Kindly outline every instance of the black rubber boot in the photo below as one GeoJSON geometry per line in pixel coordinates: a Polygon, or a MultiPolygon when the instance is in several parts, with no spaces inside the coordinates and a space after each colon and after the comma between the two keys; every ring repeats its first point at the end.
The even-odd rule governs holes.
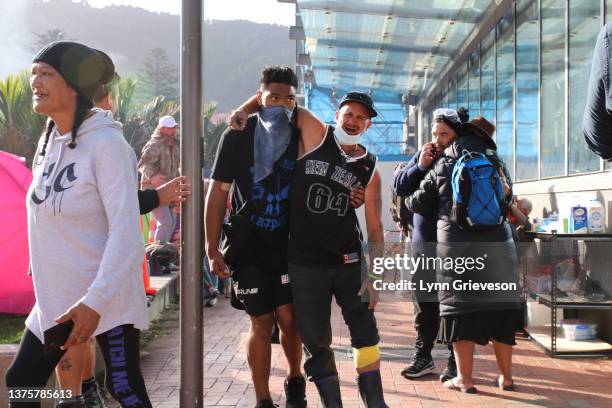
{"type": "Polygon", "coordinates": [[[380,374],[380,370],[373,370],[358,375],[358,385],[361,398],[367,408],[388,408],[388,407],[384,400],[381,376],[380,374]]]}
{"type": "Polygon", "coordinates": [[[86,408],[85,400],[84,400],[83,396],[77,396],[79,397],[75,397],[67,399],[61,399],[59,403],[58,403],[56,407],[59,408],[86,408]]]}
{"type": "Polygon", "coordinates": [[[342,403],[340,390],[339,379],[337,376],[332,376],[314,381],[320,396],[322,403],[325,408],[342,408],[342,403]]]}

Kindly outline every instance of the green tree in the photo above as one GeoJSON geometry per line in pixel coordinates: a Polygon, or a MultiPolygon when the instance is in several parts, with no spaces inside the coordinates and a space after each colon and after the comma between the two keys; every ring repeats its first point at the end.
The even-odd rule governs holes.
{"type": "Polygon", "coordinates": [[[68,38],[66,33],[59,29],[50,29],[40,33],[34,33],[36,40],[35,40],[33,52],[36,52],[48,44],[53,42],[65,40],[68,41],[74,41],[74,38],[68,38]]]}
{"type": "Polygon", "coordinates": [[[142,149],[156,128],[160,117],[167,115],[177,116],[179,112],[179,105],[174,101],[168,100],[162,96],[158,96],[146,104],[141,106],[129,115],[127,119],[123,121],[123,127],[124,135],[129,144],[133,147],[138,157],[140,156],[142,149]]]}
{"type": "Polygon", "coordinates": [[[116,93],[114,97],[116,101],[117,109],[115,116],[117,120],[123,123],[127,121],[134,107],[133,103],[135,91],[137,87],[137,80],[133,78],[122,78],[116,86],[116,93]]]}
{"type": "MultiPolygon", "coordinates": [[[[24,71],[18,74],[10,75],[4,80],[0,80],[0,149],[26,158],[28,165],[31,165],[38,141],[44,129],[46,117],[32,111],[32,93],[29,82],[29,74],[24,71]]],[[[154,131],[161,116],[172,115],[178,120],[180,116],[180,108],[178,103],[163,96],[158,96],[141,105],[136,103],[138,87],[138,81],[132,78],[122,78],[116,88],[117,111],[114,117],[123,124],[123,132],[126,139],[134,149],[139,157],[143,147],[154,131]]],[[[211,168],[221,136],[228,126],[225,122],[213,123],[212,119],[216,111],[217,104],[213,102],[204,106],[202,110],[202,123],[203,127],[202,144],[204,151],[204,165],[211,168]]]]}
{"type": "Polygon", "coordinates": [[[212,102],[203,107],[203,142],[204,154],[203,156],[204,166],[210,168],[212,167],[220,139],[222,135],[229,125],[223,122],[214,123],[211,121],[217,107],[217,102],[212,102]]]}
{"type": "Polygon", "coordinates": [[[146,99],[159,96],[163,96],[167,99],[172,100],[178,100],[179,79],[177,67],[171,64],[165,50],[161,48],[154,48],[149,53],[143,62],[142,70],[139,75],[140,90],[146,99]]]}
{"type": "Polygon", "coordinates": [[[39,138],[42,133],[45,123],[45,117],[34,112],[32,108],[32,93],[27,72],[23,70],[20,74],[10,75],[4,80],[0,80],[0,150],[24,157],[30,166],[39,138]]]}

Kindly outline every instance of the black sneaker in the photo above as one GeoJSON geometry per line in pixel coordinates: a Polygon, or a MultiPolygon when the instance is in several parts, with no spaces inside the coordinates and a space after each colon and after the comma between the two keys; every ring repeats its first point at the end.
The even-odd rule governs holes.
{"type": "Polygon", "coordinates": [[[444,383],[445,382],[456,377],[457,377],[457,370],[456,363],[454,358],[449,358],[446,368],[443,371],[440,376],[440,381],[444,383]]]}
{"type": "Polygon", "coordinates": [[[306,382],[303,377],[296,377],[288,380],[285,380],[284,387],[286,398],[286,408],[305,408],[307,405],[305,394],[306,382]]]}
{"type": "Polygon", "coordinates": [[[410,366],[408,366],[401,371],[401,375],[406,378],[417,378],[435,371],[435,366],[432,359],[430,357],[429,359],[417,357],[415,358],[410,366]]]}
{"type": "Polygon", "coordinates": [[[87,391],[83,393],[83,397],[85,401],[85,406],[88,408],[107,408],[107,407],[101,394],[101,391],[96,381],[93,386],[90,387],[87,391]]]}
{"type": "Polygon", "coordinates": [[[265,399],[267,400],[263,400],[259,401],[255,407],[256,408],[278,408],[278,405],[275,404],[271,401],[273,400],[265,399]]]}

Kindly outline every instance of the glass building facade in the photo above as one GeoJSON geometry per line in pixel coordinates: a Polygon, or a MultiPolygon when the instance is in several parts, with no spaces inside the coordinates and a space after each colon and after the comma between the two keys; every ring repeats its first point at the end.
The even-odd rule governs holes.
{"type": "Polygon", "coordinates": [[[602,162],[586,145],[581,128],[593,51],[599,30],[604,23],[612,20],[612,0],[515,0],[506,13],[493,24],[491,30],[480,35],[479,39],[447,74],[435,89],[420,106],[422,124],[423,140],[429,140],[431,113],[436,107],[468,108],[471,117],[482,115],[497,126],[495,137],[500,157],[504,160],[515,181],[531,181],[612,170],[612,164],[602,162]]]}

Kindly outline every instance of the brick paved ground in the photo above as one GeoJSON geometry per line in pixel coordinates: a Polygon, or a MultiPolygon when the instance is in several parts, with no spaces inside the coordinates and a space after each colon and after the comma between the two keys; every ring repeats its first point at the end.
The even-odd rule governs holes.
{"type": "MultiPolygon", "coordinates": [[[[599,359],[551,359],[527,340],[519,339],[515,352],[514,376],[519,392],[501,392],[489,385],[495,377],[495,360],[490,347],[478,347],[475,362],[475,379],[479,394],[473,395],[445,391],[434,374],[411,382],[403,378],[399,374],[405,364],[409,346],[415,341],[412,326],[412,306],[408,303],[385,303],[378,306],[377,317],[381,334],[383,355],[382,374],[386,398],[390,407],[415,407],[432,408],[452,406],[491,407],[612,407],[612,362],[599,359]]],[[[205,310],[204,401],[207,406],[254,407],[255,401],[246,359],[244,343],[249,326],[246,316],[241,312],[233,310],[226,299],[221,299],[217,307],[205,310]]],[[[146,349],[146,354],[143,358],[143,367],[148,389],[155,407],[164,408],[178,407],[179,368],[178,341],[178,320],[170,320],[164,323],[170,334],[152,342],[146,349]]],[[[334,307],[333,319],[334,341],[341,380],[341,385],[345,407],[359,407],[353,364],[347,353],[349,342],[348,331],[341,319],[338,308],[334,307]]],[[[273,346],[271,388],[275,401],[283,406],[284,397],[282,384],[286,373],[286,362],[279,346],[273,346]]],[[[307,388],[309,407],[320,406],[315,387],[309,384],[307,388]]],[[[446,363],[441,349],[435,362],[440,372],[446,363]]]]}

